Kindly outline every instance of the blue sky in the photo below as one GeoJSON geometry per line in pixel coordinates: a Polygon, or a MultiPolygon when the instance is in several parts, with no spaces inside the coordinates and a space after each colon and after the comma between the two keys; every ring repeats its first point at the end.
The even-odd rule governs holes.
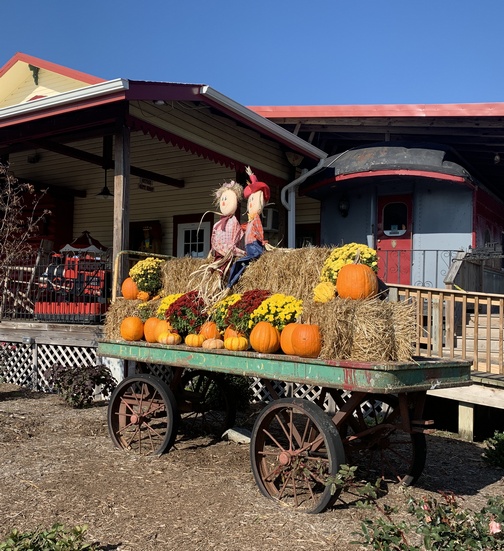
{"type": "Polygon", "coordinates": [[[190,0],[183,2],[172,0],[87,0],[80,2],[69,0],[2,0],[2,29],[0,33],[0,67],[18,51],[107,79],[119,78],[206,84],[244,105],[312,105],[329,104],[464,103],[504,101],[504,0],[252,0],[190,0]]]}

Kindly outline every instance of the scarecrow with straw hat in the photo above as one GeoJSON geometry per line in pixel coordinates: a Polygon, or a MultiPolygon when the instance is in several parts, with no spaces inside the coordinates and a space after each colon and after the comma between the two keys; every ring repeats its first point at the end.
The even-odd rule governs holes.
{"type": "Polygon", "coordinates": [[[230,271],[228,286],[230,288],[235,285],[246,268],[249,263],[258,258],[263,254],[266,245],[261,218],[261,214],[265,205],[267,204],[270,198],[270,189],[267,184],[258,180],[249,167],[246,170],[249,179],[248,183],[244,190],[243,194],[247,202],[248,223],[243,226],[245,233],[244,238],[246,255],[236,260],[230,271]]]}

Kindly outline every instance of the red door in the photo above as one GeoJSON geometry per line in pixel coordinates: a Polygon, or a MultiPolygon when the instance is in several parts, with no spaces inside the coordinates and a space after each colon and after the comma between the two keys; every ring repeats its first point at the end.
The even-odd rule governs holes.
{"type": "Polygon", "coordinates": [[[411,260],[412,238],[412,195],[406,195],[382,196],[378,197],[377,244],[378,258],[378,276],[386,283],[411,284],[411,260]]]}

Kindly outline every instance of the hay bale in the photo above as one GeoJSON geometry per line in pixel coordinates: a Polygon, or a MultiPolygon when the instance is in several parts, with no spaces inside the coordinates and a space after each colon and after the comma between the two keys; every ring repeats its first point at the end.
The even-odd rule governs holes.
{"type": "Polygon", "coordinates": [[[138,316],[144,321],[148,318],[156,315],[157,308],[159,307],[161,300],[159,299],[146,302],[138,300],[127,300],[123,298],[118,298],[115,302],[110,305],[107,311],[104,326],[104,337],[108,340],[121,340],[120,330],[120,326],[123,319],[130,316],[138,316]]]}
{"type": "Polygon", "coordinates": [[[375,362],[386,361],[410,361],[412,354],[412,343],[414,338],[415,318],[414,308],[411,303],[399,302],[390,302],[376,298],[366,300],[336,299],[322,305],[312,302],[307,303],[304,310],[303,318],[319,325],[322,336],[322,347],[320,355],[322,359],[340,359],[375,362]]]}
{"type": "Polygon", "coordinates": [[[320,274],[324,264],[332,249],[324,247],[307,247],[296,249],[290,249],[280,248],[265,252],[256,260],[249,265],[232,291],[241,293],[255,289],[266,289],[274,293],[281,293],[294,296],[304,301],[311,300],[313,295],[313,289],[319,281],[320,274]]]}
{"type": "Polygon", "coordinates": [[[208,260],[199,258],[185,257],[172,259],[164,263],[161,269],[162,274],[163,290],[164,295],[183,293],[191,291],[191,274],[200,268],[208,260]]]}

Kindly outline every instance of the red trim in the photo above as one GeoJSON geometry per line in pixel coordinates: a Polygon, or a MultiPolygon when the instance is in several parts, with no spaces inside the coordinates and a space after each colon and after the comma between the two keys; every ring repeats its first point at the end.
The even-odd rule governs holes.
{"type": "Polygon", "coordinates": [[[359,178],[364,178],[388,176],[411,176],[450,181],[451,181],[468,185],[473,188],[476,187],[464,177],[431,171],[396,169],[390,169],[392,170],[374,171],[362,172],[340,175],[324,179],[308,187],[303,191],[303,195],[310,191],[320,189],[332,183],[359,178]]]}
{"type": "Polygon", "coordinates": [[[407,104],[385,105],[326,105],[304,106],[249,106],[248,108],[258,114],[269,119],[290,118],[294,119],[362,117],[444,117],[482,116],[491,117],[504,116],[504,103],[492,103],[456,104],[407,104]]]}
{"type": "Polygon", "coordinates": [[[14,65],[18,62],[24,62],[35,66],[42,69],[57,73],[70,78],[75,79],[88,84],[96,84],[107,81],[103,79],[50,62],[25,54],[18,52],[0,69],[0,78],[14,65]]]}

